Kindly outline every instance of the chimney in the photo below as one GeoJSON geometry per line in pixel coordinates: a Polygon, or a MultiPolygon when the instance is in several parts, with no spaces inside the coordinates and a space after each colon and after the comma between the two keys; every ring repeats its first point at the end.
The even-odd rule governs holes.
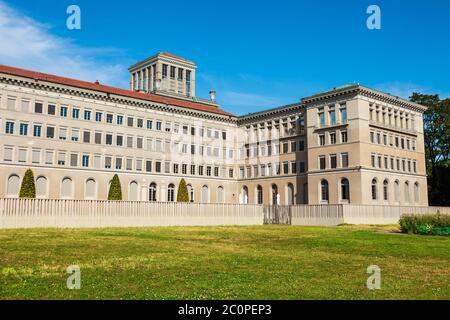
{"type": "Polygon", "coordinates": [[[209,92],[210,96],[210,100],[214,102],[215,101],[215,97],[216,91],[214,90],[212,90],[209,92]]]}
{"type": "Polygon", "coordinates": [[[100,83],[98,79],[97,81],[96,79],[95,84],[99,85],[100,83]]]}

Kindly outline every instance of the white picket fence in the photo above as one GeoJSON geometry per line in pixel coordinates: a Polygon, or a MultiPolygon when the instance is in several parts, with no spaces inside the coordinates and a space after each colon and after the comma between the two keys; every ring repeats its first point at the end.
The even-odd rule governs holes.
{"type": "MultiPolygon", "coordinates": [[[[152,226],[195,226],[228,225],[262,225],[265,221],[264,216],[268,206],[258,205],[186,203],[83,200],[33,199],[18,199],[6,198],[0,200],[0,228],[29,228],[52,227],[74,228],[91,227],[129,227],[152,226]]],[[[289,212],[291,225],[303,225],[330,226],[344,223],[355,224],[386,224],[397,223],[401,213],[435,213],[438,209],[442,213],[450,213],[450,208],[424,207],[347,205],[297,205],[284,208],[283,213],[289,212]]]]}

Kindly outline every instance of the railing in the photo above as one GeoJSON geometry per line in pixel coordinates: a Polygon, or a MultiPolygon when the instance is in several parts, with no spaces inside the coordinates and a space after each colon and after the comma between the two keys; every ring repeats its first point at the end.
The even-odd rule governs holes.
{"type": "Polygon", "coordinates": [[[331,226],[344,223],[355,224],[396,224],[403,213],[420,214],[434,213],[438,210],[444,214],[450,214],[450,207],[383,206],[343,204],[333,205],[308,205],[274,206],[231,204],[215,204],[159,202],[117,201],[38,199],[18,199],[6,198],[0,200],[0,228],[26,228],[59,227],[75,228],[90,227],[131,227],[154,226],[194,226],[283,224],[321,226],[331,226]]]}

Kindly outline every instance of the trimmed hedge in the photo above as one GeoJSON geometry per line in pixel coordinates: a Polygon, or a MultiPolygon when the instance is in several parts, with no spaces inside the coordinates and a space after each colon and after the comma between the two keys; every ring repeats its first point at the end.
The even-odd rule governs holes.
{"type": "Polygon", "coordinates": [[[23,178],[19,194],[19,198],[36,198],[36,190],[35,186],[34,175],[31,169],[27,169],[23,178]]]}
{"type": "Polygon", "coordinates": [[[189,196],[187,186],[185,180],[182,178],[179,184],[177,195],[177,202],[189,202],[189,196]]]}
{"type": "Polygon", "coordinates": [[[450,215],[440,214],[439,211],[435,214],[430,214],[416,215],[408,214],[402,215],[399,221],[401,231],[404,233],[425,234],[432,235],[450,235],[450,215]]]}
{"type": "Polygon", "coordinates": [[[108,200],[122,200],[122,193],[120,180],[117,174],[115,174],[111,182],[110,189],[108,195],[108,200]]]}

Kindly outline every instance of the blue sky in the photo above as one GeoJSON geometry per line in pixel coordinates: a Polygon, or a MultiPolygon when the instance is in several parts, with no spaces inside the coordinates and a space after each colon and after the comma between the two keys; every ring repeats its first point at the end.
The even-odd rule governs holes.
{"type": "Polygon", "coordinates": [[[450,0],[425,1],[413,0],[380,1],[376,0],[306,1],[218,0],[200,1],[123,1],[45,0],[0,0],[0,63],[92,81],[99,80],[103,83],[127,88],[129,79],[127,66],[160,51],[167,51],[194,61],[198,64],[197,81],[197,97],[207,97],[209,89],[214,88],[222,108],[237,114],[243,114],[294,102],[305,96],[350,82],[356,82],[406,98],[414,91],[439,94],[443,97],[450,97],[450,0]],[[81,6],[82,30],[67,30],[66,25],[66,9],[71,3],[81,6]],[[381,9],[381,30],[370,30],[366,27],[367,7],[376,3],[381,9]]]}

